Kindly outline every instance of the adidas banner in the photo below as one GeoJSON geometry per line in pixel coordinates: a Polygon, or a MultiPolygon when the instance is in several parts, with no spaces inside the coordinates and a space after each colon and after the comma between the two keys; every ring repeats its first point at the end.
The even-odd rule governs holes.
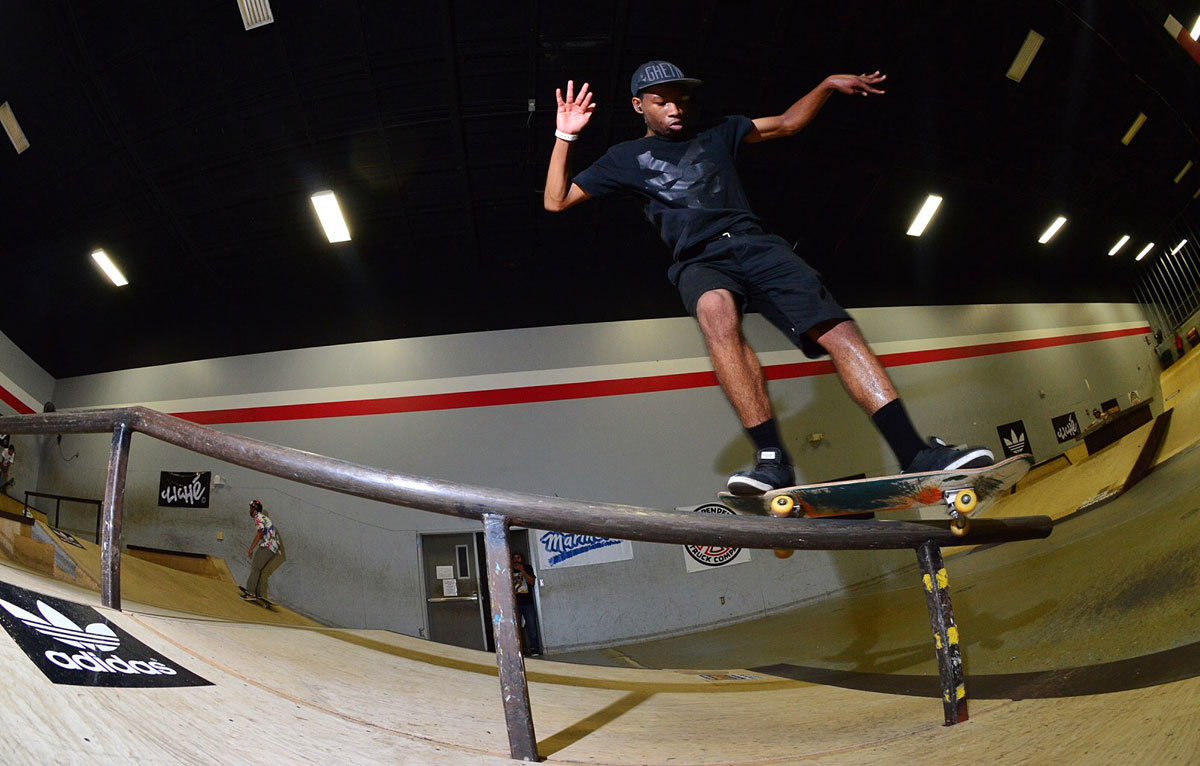
{"type": "Polygon", "coordinates": [[[102,687],[181,687],[213,685],[206,680],[161,655],[106,619],[91,607],[61,600],[0,581],[0,624],[45,676],[57,684],[102,687]]]}
{"type": "Polygon", "coordinates": [[[160,475],[160,481],[158,505],[162,507],[208,508],[211,482],[211,472],[172,472],[162,471],[160,475]]]}
{"type": "Polygon", "coordinates": [[[1023,421],[1019,420],[996,427],[1002,445],[1005,458],[1033,452],[1023,421]]]}

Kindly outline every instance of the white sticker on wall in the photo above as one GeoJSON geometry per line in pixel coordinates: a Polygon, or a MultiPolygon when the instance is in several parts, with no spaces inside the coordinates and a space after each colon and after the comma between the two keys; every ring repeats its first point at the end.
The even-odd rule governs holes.
{"type": "MultiPolygon", "coordinates": [[[[751,561],[751,554],[749,549],[704,545],[688,545],[683,547],[686,570],[690,572],[709,571],[732,565],[751,561]]],[[[694,512],[727,515],[737,515],[735,512],[721,504],[711,503],[690,508],[694,512]]]]}
{"type": "Polygon", "coordinates": [[[532,530],[531,534],[536,543],[538,560],[542,569],[552,569],[629,560],[633,558],[633,550],[631,541],[565,532],[532,530]]]}

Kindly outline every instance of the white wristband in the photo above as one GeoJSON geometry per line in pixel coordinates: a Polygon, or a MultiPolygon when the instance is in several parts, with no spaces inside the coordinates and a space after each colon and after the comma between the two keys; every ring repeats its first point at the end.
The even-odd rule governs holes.
{"type": "Polygon", "coordinates": [[[573,134],[564,132],[560,130],[556,129],[555,134],[556,138],[569,142],[575,141],[579,138],[579,134],[573,134]]]}

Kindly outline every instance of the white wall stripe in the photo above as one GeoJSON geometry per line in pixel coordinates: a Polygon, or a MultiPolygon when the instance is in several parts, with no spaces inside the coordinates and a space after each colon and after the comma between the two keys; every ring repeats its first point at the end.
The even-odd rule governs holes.
{"type": "MultiPolygon", "coordinates": [[[[711,365],[707,357],[686,358],[627,363],[390,382],[386,383],[258,392],[254,393],[153,401],[119,402],[97,405],[93,407],[122,407],[139,405],[165,412],[190,412],[366,400],[592,382],[711,371],[711,365]]],[[[896,354],[1075,336],[1134,329],[1146,326],[1144,321],[1124,322],[931,338],[875,343],[871,346],[879,356],[896,354]]],[[[759,357],[764,367],[808,361],[798,349],[760,353],[759,357]]]]}

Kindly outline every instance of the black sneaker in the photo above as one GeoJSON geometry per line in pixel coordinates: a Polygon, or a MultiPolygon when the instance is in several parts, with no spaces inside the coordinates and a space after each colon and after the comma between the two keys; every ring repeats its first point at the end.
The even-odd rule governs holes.
{"type": "Polygon", "coordinates": [[[745,495],[761,494],[770,490],[794,485],[794,470],[792,466],[782,462],[782,451],[778,449],[763,449],[756,452],[757,463],[753,470],[737,472],[728,478],[727,487],[732,494],[745,495]]]}
{"type": "Polygon", "coordinates": [[[904,473],[912,473],[953,470],[963,468],[982,468],[994,464],[994,455],[989,449],[982,447],[957,446],[952,447],[936,437],[930,437],[929,442],[930,446],[917,454],[904,473]]]}

